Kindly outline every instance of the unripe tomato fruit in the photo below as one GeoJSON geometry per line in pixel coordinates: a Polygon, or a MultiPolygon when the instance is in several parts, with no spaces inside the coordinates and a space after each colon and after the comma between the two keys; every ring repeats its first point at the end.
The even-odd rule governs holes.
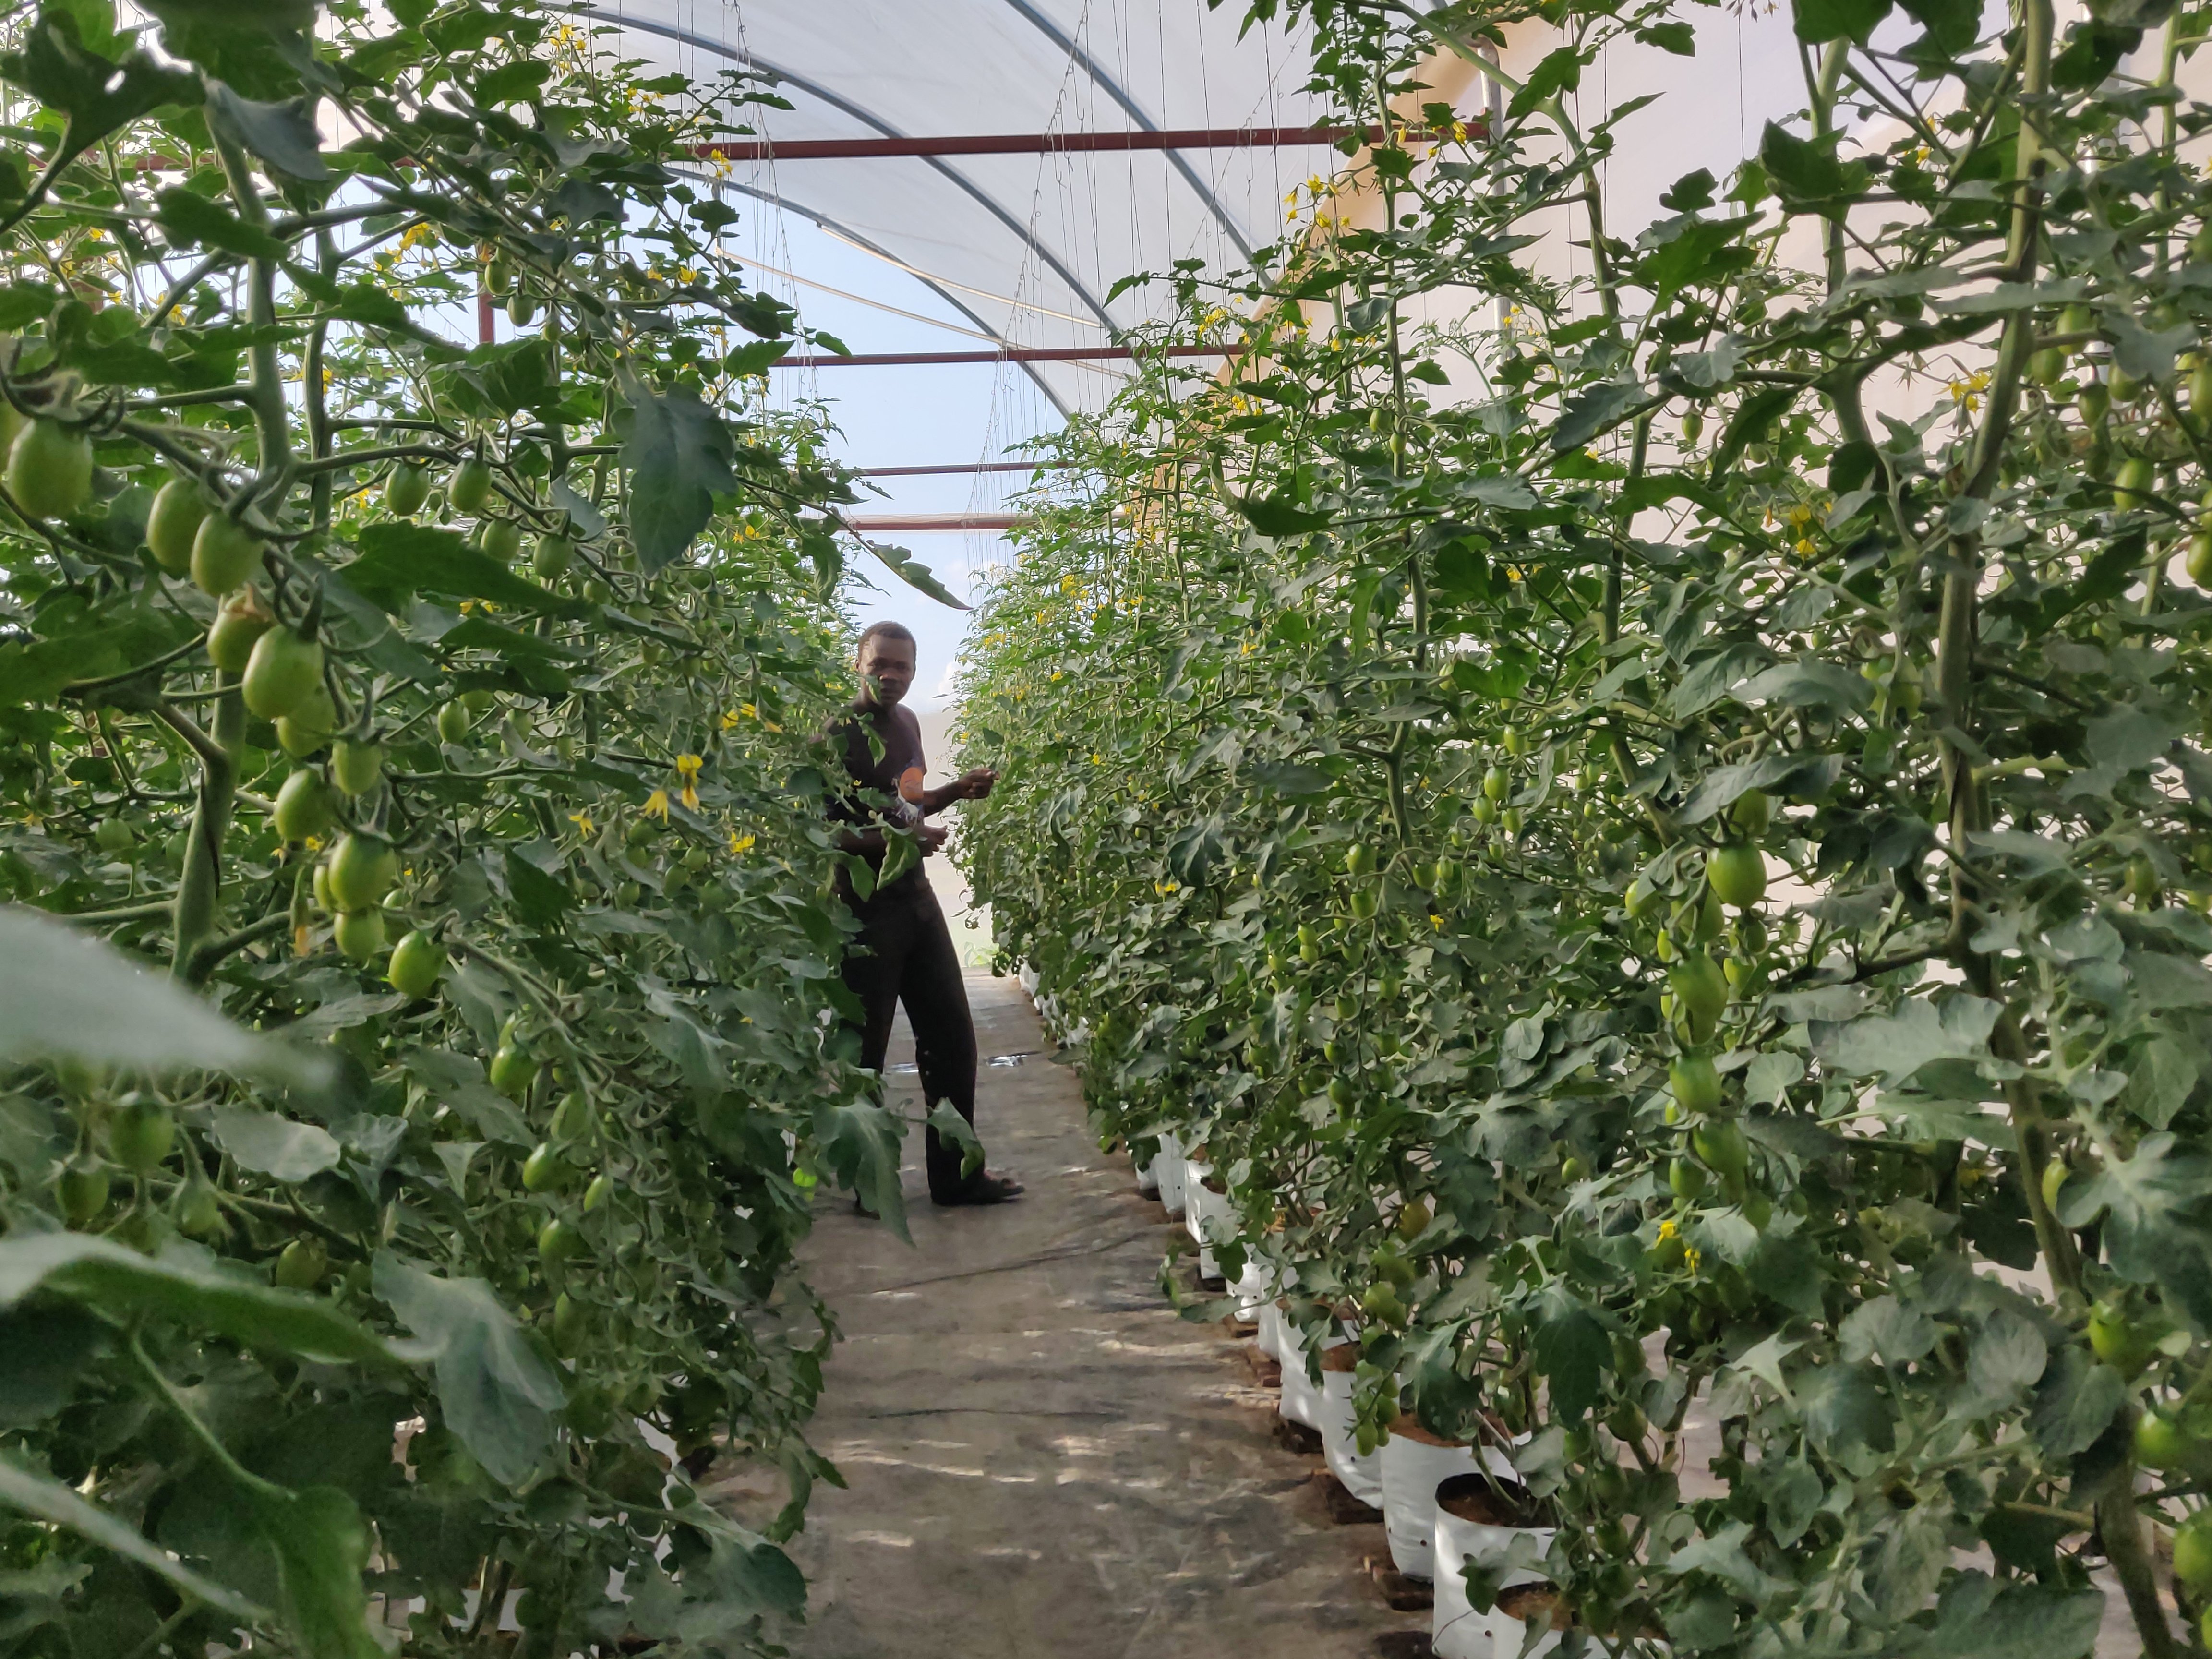
{"type": "Polygon", "coordinates": [[[64,1218],[73,1225],[83,1226],[95,1219],[106,1207],[110,1194],[111,1178],[106,1166],[94,1158],[83,1157],[71,1161],[63,1170],[57,1185],[57,1194],[64,1218]]]}
{"type": "Polygon", "coordinates": [[[2200,531],[2190,538],[2185,557],[2185,570],[2191,580],[2200,588],[2212,589],[2212,531],[2200,531]]]}
{"type": "Polygon", "coordinates": [[[275,721],[279,745],[290,758],[304,759],[325,747],[333,737],[337,723],[337,711],[327,690],[319,680],[289,712],[275,721]]]}
{"type": "Polygon", "coordinates": [[[225,1231],[220,1203],[212,1185],[202,1179],[191,1182],[179,1191],[174,1215],[179,1228],[189,1237],[203,1239],[212,1238],[225,1231]]]}
{"type": "Polygon", "coordinates": [[[1710,857],[1706,868],[1707,879],[1715,896],[1723,903],[1741,911],[1755,908],[1764,898],[1767,878],[1762,853],[1749,842],[1737,842],[1723,846],[1710,857]]]}
{"type": "Polygon", "coordinates": [[[2046,1207],[2056,1212],[2059,1194],[2070,1175],[2070,1170],[2063,1159],[2054,1157],[2046,1163],[2041,1179],[2041,1192],[2046,1207]]]}
{"type": "Polygon", "coordinates": [[[2175,1532],[2173,1548],[2173,1569],[2176,1580],[2198,1596],[2212,1588],[2212,1510],[2198,1509],[2175,1532]]]}
{"type": "Polygon", "coordinates": [[[1327,1095],[1332,1104],[1340,1110],[1349,1110],[1356,1102],[1356,1093],[1349,1081],[1342,1077],[1330,1079],[1327,1087],[1327,1095]]]}
{"type": "Polygon", "coordinates": [[[2130,456],[2120,467],[2114,482],[2114,500],[2116,507],[2122,511],[2133,510],[2146,504],[2148,495],[2154,488],[2156,478],[2154,465],[2148,457],[2130,456]]]}
{"type": "Polygon", "coordinates": [[[288,626],[268,629],[254,644],[241,684],[241,693],[248,711],[259,718],[274,720],[290,714],[321,682],[325,653],[319,641],[288,626]]]}
{"type": "Polygon", "coordinates": [[[1691,1054],[1680,1057],[1669,1067],[1669,1083],[1674,1097],[1686,1114],[1700,1114],[1714,1110],[1720,1105],[1723,1094],[1722,1080],[1714,1061],[1708,1055],[1691,1054]]]}
{"type": "Polygon", "coordinates": [[[384,748],[376,743],[343,739],[334,745],[331,757],[331,778],[339,790],[348,795],[359,795],[372,790],[380,779],[384,760],[384,748]]]}
{"type": "Polygon", "coordinates": [[[197,480],[178,477],[167,482],[155,495],[149,511],[146,532],[147,546],[160,567],[172,576],[183,576],[189,573],[196,536],[209,511],[209,502],[197,480]]]}
{"type": "Polygon", "coordinates": [[[94,842],[102,850],[116,857],[126,853],[136,844],[136,837],[129,823],[121,817],[108,817],[101,820],[94,829],[94,842]]]}
{"type": "Polygon", "coordinates": [[[1361,1310],[1372,1322],[1387,1326],[1397,1326],[1405,1322],[1407,1311],[1394,1287],[1386,1282],[1370,1285],[1361,1297],[1361,1310]]]}
{"type": "Polygon", "coordinates": [[[1371,920],[1376,913],[1378,907],[1377,896],[1371,888],[1362,887],[1355,890],[1349,895],[1349,908],[1355,918],[1363,921],[1371,920]]]}
{"type": "Polygon", "coordinates": [[[174,1120],[165,1108],[155,1102],[137,1099],[123,1104],[108,1123],[107,1138],[109,1151],[115,1162],[133,1173],[144,1174],[160,1167],[174,1144],[176,1129],[174,1120]]]}
{"type": "Polygon", "coordinates": [[[590,1133],[592,1117],[589,1103],[580,1091],[571,1091],[563,1097],[555,1113],[551,1127],[554,1135],[565,1139],[579,1139],[590,1133]]]}
{"type": "Polygon", "coordinates": [[[574,544],[565,536],[548,533],[539,536],[534,546],[532,562],[533,572],[542,580],[550,582],[565,572],[573,562],[574,552],[574,544]]]}
{"type": "Polygon", "coordinates": [[[295,843],[322,834],[332,823],[333,809],[327,788],[319,775],[310,769],[294,770],[280,789],[275,801],[274,823],[281,840],[295,843]]]}
{"type": "Polygon", "coordinates": [[[556,1299],[552,1314],[551,1334],[556,1350],[564,1358],[574,1358],[580,1353],[591,1335],[592,1319],[589,1309],[563,1292],[556,1299]]]}
{"type": "Polygon", "coordinates": [[[2095,427],[2102,422],[2109,411],[2112,398],[2110,390],[2101,382],[2091,379],[2082,385],[2076,397],[2076,408],[2086,426],[2095,427]]]}
{"type": "Polygon", "coordinates": [[[518,288],[509,296],[507,311],[511,324],[519,328],[529,325],[536,319],[537,301],[527,291],[518,288]]]}
{"type": "Polygon", "coordinates": [[[611,1178],[603,1173],[595,1176],[586,1188],[582,1200],[582,1208],[585,1213],[593,1213],[604,1206],[613,1194],[614,1187],[611,1178]]]}
{"type": "Polygon", "coordinates": [[[2124,1311],[2103,1302],[2092,1308],[2088,1328],[2090,1346],[2098,1358],[2130,1381],[2142,1371],[2155,1352],[2155,1338],[2127,1316],[2124,1311]]]}
{"type": "Polygon", "coordinates": [[[441,707],[436,718],[436,727],[441,742],[459,744],[465,739],[471,724],[471,717],[466,706],[456,700],[448,702],[441,707]]]}
{"type": "Polygon", "coordinates": [[[1691,1027],[1693,1041],[1705,1042],[1727,1004],[1729,989],[1724,975],[1708,953],[1700,951],[1686,955],[1669,969],[1668,982],[1691,1027]]]}
{"type": "Polygon", "coordinates": [[[1504,768],[1493,764],[1486,769],[1481,782],[1482,793],[1492,802],[1502,801],[1510,789],[1510,776],[1504,768]]]}
{"type": "Polygon", "coordinates": [[[1752,788],[1738,798],[1729,809],[1729,817],[1735,826],[1747,838],[1756,839],[1763,836],[1769,827],[1771,817],[1771,799],[1762,791],[1752,788]]]}
{"type": "Polygon", "coordinates": [[[223,512],[215,511],[205,515],[194,538],[190,565],[192,580],[205,593],[218,596],[231,592],[246,581],[261,561],[264,545],[259,538],[223,512]]]}
{"type": "Polygon", "coordinates": [[[478,550],[503,564],[511,563],[520,550],[522,534],[520,526],[512,520],[489,519],[483,521],[478,538],[478,550]]]}
{"type": "Polygon", "coordinates": [[[540,1259],[547,1267],[557,1268],[585,1251],[585,1242],[579,1230],[556,1217],[544,1224],[538,1234],[537,1247],[540,1259]]]}
{"type": "Polygon", "coordinates": [[[535,1193],[557,1190],[568,1183],[573,1172],[551,1142],[543,1142],[534,1148],[526,1159],[520,1174],[525,1189],[535,1193]]]}
{"type": "Polygon", "coordinates": [[[288,1243],[280,1254],[274,1270],[275,1281],[279,1287],[302,1291],[312,1291],[319,1285],[328,1270],[327,1249],[318,1237],[298,1237],[288,1243]]]}
{"type": "Polygon", "coordinates": [[[494,1087],[510,1098],[519,1101],[527,1095],[537,1074],[538,1062],[527,1051],[510,1043],[502,1043],[495,1053],[489,1070],[489,1079],[494,1087]]]}
{"type": "Polygon", "coordinates": [[[253,645],[274,625],[275,618],[263,605],[258,592],[248,587],[223,602],[206,638],[210,661],[217,668],[231,674],[241,674],[250,661],[253,645]]]}
{"type": "Polygon", "coordinates": [[[1657,912],[1664,905],[1664,894],[1639,875],[1631,884],[1624,898],[1625,908],[1631,916],[1639,920],[1647,919],[1657,912]]]}
{"type": "Polygon", "coordinates": [[[1371,849],[1363,843],[1356,843],[1346,853],[1344,862],[1344,867],[1347,874],[1355,878],[1364,876],[1370,872],[1374,867],[1374,856],[1371,849]]]}
{"type": "Polygon", "coordinates": [[[2138,852],[2130,857],[2125,866],[2124,883],[2125,890],[2130,896],[2145,907],[2155,906],[2161,895],[2162,887],[2155,866],[2148,854],[2138,852]]]}
{"type": "Polygon", "coordinates": [[[333,925],[333,939],[341,953],[349,960],[357,963],[367,963],[382,949],[386,939],[383,911],[372,908],[339,913],[333,925]]]}
{"type": "Polygon", "coordinates": [[[403,461],[396,465],[386,481],[384,498],[386,509],[397,517],[410,517],[421,511],[427,502],[431,486],[428,475],[423,468],[413,463],[403,461]]]}
{"type": "Polygon", "coordinates": [[[5,470],[6,488],[21,511],[33,520],[49,520],[66,518],[83,506],[89,493],[94,465],[93,450],[88,435],[40,417],[21,430],[9,447],[5,470]]]}
{"type": "Polygon", "coordinates": [[[503,257],[494,256],[486,263],[483,271],[484,286],[487,292],[495,297],[505,296],[513,283],[512,267],[503,257]]]}
{"type": "Polygon", "coordinates": [[[443,948],[428,934],[417,929],[406,933],[395,946],[387,969],[387,981],[402,994],[414,1000],[426,998],[434,991],[447,960],[443,948]]]}
{"type": "Polygon", "coordinates": [[[2205,1449],[2203,1442],[2176,1418],[2159,1411],[2145,1412],[2136,1422],[2133,1441],[2136,1462],[2143,1468],[2161,1471],[2190,1469],[2202,1460],[2205,1449]]]}
{"type": "Polygon", "coordinates": [[[491,493],[492,476],[489,465],[480,457],[470,457],[456,467],[448,483],[447,497],[456,512],[471,516],[477,514],[488,502],[491,493]]]}
{"type": "Polygon", "coordinates": [[[1702,1194],[1707,1183],[1707,1174],[1703,1167],[1687,1158],[1677,1157],[1670,1164],[1668,1183],[1676,1197],[1685,1201],[1694,1201],[1702,1194]]]}
{"type": "Polygon", "coordinates": [[[1692,1130],[1691,1140],[1693,1152],[1705,1165],[1731,1182],[1741,1181],[1747,1168],[1747,1144],[1741,1127],[1731,1119],[1723,1119],[1700,1124],[1692,1130]]]}
{"type": "Polygon", "coordinates": [[[342,911],[366,910],[375,904],[382,894],[396,883],[398,874],[398,855],[388,841],[362,830],[346,835],[339,842],[330,862],[329,892],[337,908],[342,911]]]}

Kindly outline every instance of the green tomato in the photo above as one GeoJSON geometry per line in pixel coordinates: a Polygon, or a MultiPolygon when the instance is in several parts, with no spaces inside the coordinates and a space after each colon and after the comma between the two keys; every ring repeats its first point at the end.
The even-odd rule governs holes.
{"type": "Polygon", "coordinates": [[[337,725],[337,713],[327,690],[319,680],[291,710],[275,721],[280,747],[293,759],[304,759],[329,744],[337,725]]]}
{"type": "Polygon", "coordinates": [[[1704,1193],[1707,1182],[1707,1174],[1703,1167],[1687,1158],[1676,1157],[1670,1164],[1668,1183],[1676,1197],[1686,1202],[1693,1202],[1704,1193]]]}
{"type": "Polygon", "coordinates": [[[1365,876],[1373,870],[1375,863],[1373,851],[1364,843],[1356,843],[1348,851],[1343,862],[1346,873],[1355,878],[1365,876]]]}
{"type": "Polygon", "coordinates": [[[489,465],[480,457],[471,456],[460,463],[454,471],[448,483],[447,498],[456,513],[472,517],[481,513],[491,496],[493,478],[489,465]]]}
{"type": "Polygon", "coordinates": [[[1482,794],[1492,802],[1502,802],[1510,791],[1511,781],[1510,774],[1504,767],[1494,764],[1487,769],[1481,781],[1482,794]]]}
{"type": "Polygon", "coordinates": [[[2111,1304],[2100,1302],[2093,1307],[2087,1328],[2090,1345],[2097,1358],[2119,1372],[2124,1378],[2131,1380],[2145,1369],[2156,1352],[2157,1334],[2111,1304]]]}
{"type": "Polygon", "coordinates": [[[562,1358],[574,1358],[581,1353],[592,1334],[592,1321],[590,1310],[564,1292],[556,1298],[551,1319],[551,1335],[556,1350],[562,1358]]]}
{"type": "Polygon", "coordinates": [[[1728,1001],[1729,988],[1723,971],[1708,953],[1701,950],[1686,955],[1668,970],[1668,984],[1690,1025],[1693,1041],[1701,1042],[1708,1039],[1728,1001]]]}
{"type": "Polygon", "coordinates": [[[2212,1590],[2212,1509],[2199,1509],[2191,1515],[2175,1532],[2173,1545],[2173,1570],[2175,1579],[2196,1597],[2212,1590]]]}
{"type": "Polygon", "coordinates": [[[296,843],[322,834],[333,822],[334,806],[322,776],[312,769],[304,768],[292,772],[280,789],[275,801],[274,823],[281,840],[296,843]]]}
{"type": "Polygon", "coordinates": [[[1407,1310],[1394,1287],[1389,1283],[1376,1283],[1370,1285],[1361,1297],[1362,1312],[1375,1323],[1393,1328],[1403,1325],[1407,1321],[1407,1310]]]}
{"type": "Polygon", "coordinates": [[[102,851],[118,857],[129,852],[136,844],[136,836],[129,822],[118,817],[104,818],[96,825],[94,833],[94,840],[102,851]]]}
{"type": "Polygon", "coordinates": [[[593,1213],[604,1206],[613,1194],[614,1186],[611,1178],[605,1173],[595,1176],[586,1188],[582,1200],[582,1208],[585,1213],[593,1213]]]}
{"type": "Polygon", "coordinates": [[[4,476],[6,489],[21,511],[33,520],[51,520],[68,518],[84,506],[88,496],[94,468],[93,447],[88,434],[40,417],[21,431],[9,447],[4,476]]]}
{"type": "Polygon", "coordinates": [[[501,1044],[495,1053],[489,1070],[489,1079],[494,1087],[510,1098],[519,1101],[526,1096],[536,1078],[538,1063],[527,1051],[510,1042],[501,1044]]]}
{"type": "Polygon", "coordinates": [[[572,1090],[563,1097],[556,1110],[551,1126],[553,1133],[557,1137],[565,1139],[580,1139],[591,1133],[592,1115],[588,1101],[580,1091],[572,1090]]]}
{"type": "Polygon", "coordinates": [[[328,1270],[327,1249],[319,1238],[307,1237],[294,1238],[280,1253],[274,1271],[275,1281],[279,1287],[301,1291],[313,1291],[321,1283],[328,1270]]]}
{"type": "Polygon", "coordinates": [[[1707,861],[1706,878],[1714,895],[1723,903],[1740,911],[1753,908],[1763,900],[1767,883],[1763,854],[1755,847],[1744,842],[1733,842],[1717,850],[1707,861]]]}
{"type": "Polygon", "coordinates": [[[343,738],[334,744],[331,757],[331,778],[339,790],[348,795],[361,795],[374,788],[381,777],[385,754],[380,744],[343,738]]]}
{"type": "Polygon", "coordinates": [[[467,708],[459,700],[450,701],[441,707],[436,718],[436,726],[441,741],[450,744],[460,744],[465,739],[471,728],[471,716],[467,708]]]}
{"type": "Polygon", "coordinates": [[[107,1141],[111,1157],[125,1170],[142,1176],[161,1166],[175,1143],[176,1124],[169,1112],[158,1103],[139,1099],[128,1102],[120,1107],[107,1126],[107,1141]]]}
{"type": "Polygon", "coordinates": [[[384,500],[386,509],[397,517],[410,518],[420,512],[427,503],[431,487],[429,476],[424,468],[412,462],[402,461],[395,466],[386,480],[384,500]]]}
{"type": "Polygon", "coordinates": [[[535,1193],[556,1191],[568,1184],[574,1172],[550,1141],[538,1144],[526,1158],[521,1171],[522,1182],[526,1190],[535,1193]]]}
{"type": "Polygon", "coordinates": [[[413,1000],[429,997],[435,990],[447,963],[446,951],[428,934],[416,929],[406,933],[395,946],[387,969],[387,981],[396,991],[413,1000]]]}
{"type": "Polygon", "coordinates": [[[362,964],[374,957],[384,946],[386,931],[382,910],[372,908],[339,913],[333,925],[333,939],[339,951],[348,960],[362,964]]]}
{"type": "Polygon", "coordinates": [[[147,544],[157,563],[167,574],[182,577],[189,573],[196,536],[209,511],[208,499],[196,478],[175,477],[168,480],[156,494],[149,511],[145,535],[147,544]]]}
{"type": "Polygon", "coordinates": [[[177,1225],[186,1236],[204,1240],[219,1237],[228,1231],[215,1188],[203,1178],[188,1181],[179,1191],[174,1212],[177,1225]]]}
{"type": "Polygon", "coordinates": [[[1331,1103],[1340,1110],[1350,1110],[1357,1100],[1356,1092],[1349,1080],[1340,1076],[1330,1079],[1327,1086],[1326,1094],[1331,1103]]]}
{"type": "Polygon", "coordinates": [[[1372,920],[1377,912],[1379,901],[1376,893],[1371,888],[1363,887],[1354,890],[1349,896],[1348,902],[1351,914],[1357,919],[1363,921],[1372,920]]]}
{"type": "Polygon", "coordinates": [[[574,557],[574,544],[565,536],[550,533],[539,536],[534,546],[532,561],[532,571],[543,580],[551,582],[568,568],[574,557]]]}
{"type": "Polygon", "coordinates": [[[1703,1122],[1692,1130],[1691,1145],[1699,1160],[1731,1183],[1741,1182],[1747,1168],[1747,1143],[1740,1125],[1729,1118],[1703,1122]]]}
{"type": "Polygon", "coordinates": [[[376,904],[381,895],[396,883],[399,874],[398,854],[389,841],[366,831],[353,831],[343,837],[335,849],[330,864],[329,892],[335,907],[341,911],[365,910],[376,904]]]}
{"type": "Polygon", "coordinates": [[[1723,1098],[1723,1083],[1714,1061],[1705,1054],[1688,1054],[1674,1060],[1669,1069],[1670,1087],[1675,1101],[1686,1114],[1702,1114],[1717,1110],[1723,1098]]]}
{"type": "Polygon", "coordinates": [[[520,552],[522,537],[521,526],[513,520],[487,519],[482,522],[477,539],[478,550],[502,564],[511,563],[520,552]]]}
{"type": "Polygon", "coordinates": [[[2143,1468],[2160,1471],[2184,1471],[2195,1468],[2203,1459],[2205,1445],[2178,1417],[2151,1410],[2139,1417],[2135,1426],[2133,1441],[2136,1462],[2143,1468]]]}
{"type": "Polygon", "coordinates": [[[538,1234],[537,1249],[541,1261],[550,1268],[557,1268],[586,1252],[587,1246],[580,1231],[564,1220],[556,1218],[544,1224],[538,1234]]]}
{"type": "Polygon", "coordinates": [[[2114,505],[2121,511],[2134,510],[2148,504],[2148,498],[2157,484],[2154,464],[2148,457],[2130,456],[2121,466],[2114,480],[2114,505]]]}
{"type": "Polygon", "coordinates": [[[1729,817],[1734,824],[1747,838],[1756,840],[1765,835],[1771,823],[1772,805],[1771,798],[1760,790],[1752,788],[1739,797],[1729,809],[1729,817]]]}
{"type": "Polygon", "coordinates": [[[2190,580],[2201,589],[2212,590],[2212,532],[2199,532],[2190,537],[2185,558],[2185,568],[2190,580]]]}
{"type": "Polygon", "coordinates": [[[211,510],[204,519],[195,536],[190,563],[192,580],[204,592],[217,596],[228,594],[244,584],[260,563],[265,545],[261,538],[223,512],[211,510]]]}
{"type": "Polygon", "coordinates": [[[274,625],[275,618],[264,605],[257,591],[248,586],[224,602],[209,631],[206,645],[210,660],[217,668],[232,675],[242,674],[249,663],[253,645],[274,625]]]}

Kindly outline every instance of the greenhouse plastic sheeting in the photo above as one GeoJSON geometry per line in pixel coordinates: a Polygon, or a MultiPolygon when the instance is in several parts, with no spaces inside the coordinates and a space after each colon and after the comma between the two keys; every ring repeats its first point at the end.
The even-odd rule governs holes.
{"type": "MultiPolygon", "coordinates": [[[[794,109],[755,111],[755,124],[769,141],[1308,125],[1328,114],[1303,88],[1308,57],[1301,37],[1257,25],[1239,39],[1243,5],[1208,10],[1195,0],[1088,4],[1085,0],[814,0],[741,6],[697,0],[598,0],[587,9],[599,23],[621,27],[620,52],[705,81],[734,67],[774,73],[794,109]]],[[[1108,299],[1116,280],[1191,257],[1226,270],[1281,234],[1286,192],[1340,160],[1328,146],[903,158],[743,160],[702,165],[734,188],[775,201],[924,273],[987,335],[1022,347],[1106,345],[1109,324],[1123,328],[1158,314],[1165,294],[1134,290],[1108,299]]],[[[1048,363],[1028,366],[1062,408],[1098,407],[1122,377],[1109,364],[1048,363]]]]}

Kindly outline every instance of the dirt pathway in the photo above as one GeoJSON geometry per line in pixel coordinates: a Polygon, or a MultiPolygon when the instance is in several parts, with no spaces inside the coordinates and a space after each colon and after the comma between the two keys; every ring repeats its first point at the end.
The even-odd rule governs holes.
{"type": "MultiPolygon", "coordinates": [[[[1280,1449],[1271,1438],[1274,1393],[1257,1386],[1240,1345],[1220,1329],[1179,1321],[1157,1289],[1156,1272],[1174,1231],[1158,1205],[1135,1194],[1126,1157],[1101,1155],[1087,1132],[1073,1074],[1052,1062],[1038,1018],[1011,981],[970,978],[984,1066],[979,1112],[994,1164],[1019,1172],[1030,1191],[1002,1209],[938,1211],[927,1205],[915,1146],[905,1174],[915,1249],[842,1206],[825,1211],[809,1251],[811,1275],[844,1324],[812,1438],[841,1468],[850,1490],[817,1487],[805,1532],[791,1547],[812,1586],[810,1626],[790,1638],[797,1659],[1212,1659],[1237,1652],[1291,1659],[1373,1659],[1379,1632],[1425,1627],[1425,1613],[1392,1613],[1361,1575],[1362,1557],[1382,1548],[1380,1527],[1332,1527],[1310,1478],[1319,1462],[1280,1449]]],[[[894,1092],[914,1096],[909,1044],[892,1050],[894,1092]]]]}

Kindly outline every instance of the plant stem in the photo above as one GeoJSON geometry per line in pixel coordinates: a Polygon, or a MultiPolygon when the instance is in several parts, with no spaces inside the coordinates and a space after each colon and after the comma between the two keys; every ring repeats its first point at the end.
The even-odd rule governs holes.
{"type": "Polygon", "coordinates": [[[202,767],[198,793],[173,910],[172,976],[182,982],[198,982],[192,969],[201,949],[216,933],[219,919],[222,844],[228,826],[237,787],[236,757],[244,742],[246,713],[234,678],[220,673],[213,738],[166,702],[157,711],[157,716],[185,737],[198,755],[202,767]]]}

